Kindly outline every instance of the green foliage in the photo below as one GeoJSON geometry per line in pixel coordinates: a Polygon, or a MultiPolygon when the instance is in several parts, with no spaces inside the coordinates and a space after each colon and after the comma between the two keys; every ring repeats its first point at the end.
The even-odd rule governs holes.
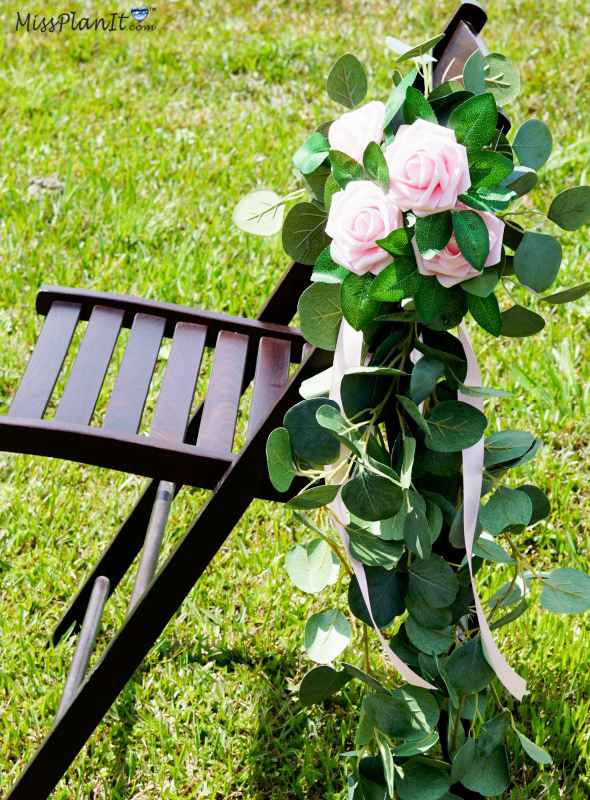
{"type": "Polygon", "coordinates": [[[407,89],[414,83],[417,74],[417,70],[415,67],[411,72],[402,79],[393,89],[386,103],[386,110],[384,124],[384,129],[388,126],[401,108],[405,102],[407,89]]]}
{"type": "Polygon", "coordinates": [[[568,231],[576,230],[585,225],[590,223],[590,186],[577,186],[560,192],[553,200],[548,211],[548,218],[563,229],[568,231]]]}
{"type": "Polygon", "coordinates": [[[396,63],[401,63],[409,60],[413,60],[427,53],[434,48],[435,45],[444,38],[444,34],[440,34],[430,38],[416,46],[409,49],[397,58],[396,63]]]}
{"type": "Polygon", "coordinates": [[[481,216],[474,211],[456,211],[452,213],[452,222],[455,239],[462,254],[469,263],[478,271],[482,270],[489,255],[489,234],[485,223],[481,216]]]}
{"type": "Polygon", "coordinates": [[[303,491],[285,503],[285,507],[290,509],[307,510],[319,508],[328,504],[336,497],[339,489],[338,485],[327,485],[323,486],[316,486],[303,491]]]}
{"type": "Polygon", "coordinates": [[[313,172],[326,160],[330,146],[328,141],[321,133],[316,132],[297,150],[293,157],[293,164],[302,174],[306,175],[313,172]]]}
{"type": "Polygon", "coordinates": [[[517,731],[516,733],[519,741],[529,757],[536,762],[543,765],[549,765],[552,761],[551,757],[541,748],[529,739],[522,733],[517,731]]]}
{"type": "Polygon", "coordinates": [[[545,164],[551,153],[553,145],[552,135],[545,123],[535,119],[531,119],[524,122],[518,130],[512,143],[513,150],[521,165],[532,169],[537,170],[545,164]]]}
{"type": "Polygon", "coordinates": [[[483,55],[480,50],[476,50],[466,61],[463,72],[463,82],[465,89],[471,92],[475,95],[483,94],[486,90],[485,76],[483,55]]]}
{"type": "Polygon", "coordinates": [[[437,125],[437,118],[432,108],[422,93],[412,86],[408,86],[406,93],[406,98],[403,105],[403,110],[404,122],[409,125],[413,124],[417,119],[422,119],[437,125]]]}
{"type": "Polygon", "coordinates": [[[299,690],[299,699],[303,706],[308,706],[322,702],[344,687],[351,679],[350,674],[345,670],[337,671],[331,667],[326,665],[315,667],[306,674],[301,683],[299,690]]]}
{"type": "Polygon", "coordinates": [[[259,189],[245,196],[237,205],[232,216],[233,222],[241,229],[246,232],[266,236],[273,235],[281,229],[283,223],[284,207],[284,202],[275,192],[265,189],[259,189]]]}
{"type": "Polygon", "coordinates": [[[453,400],[449,400],[436,405],[427,421],[430,433],[426,440],[427,446],[432,450],[443,452],[452,452],[465,449],[478,442],[485,430],[487,423],[485,415],[477,409],[466,403],[453,400]]]}
{"type": "Polygon", "coordinates": [[[441,284],[435,276],[420,276],[420,282],[414,297],[416,311],[421,322],[426,325],[432,323],[436,317],[440,315],[444,309],[450,292],[441,284]]]}
{"type": "Polygon", "coordinates": [[[479,150],[490,142],[496,129],[497,121],[497,110],[496,103],[492,95],[486,93],[468,99],[453,110],[448,121],[448,126],[454,130],[459,143],[463,144],[468,150],[479,150]]]}
{"type": "Polygon", "coordinates": [[[363,706],[367,715],[375,728],[386,735],[406,741],[413,741],[422,739],[431,732],[439,717],[439,710],[435,699],[428,690],[409,685],[405,685],[393,691],[391,695],[372,693],[366,694],[363,702],[363,706]]]}
{"type": "Polygon", "coordinates": [[[525,526],[530,522],[532,514],[532,502],[528,495],[518,490],[514,490],[504,486],[499,486],[481,510],[479,518],[482,525],[490,534],[495,535],[518,526],[525,526]]]}
{"type": "Polygon", "coordinates": [[[325,213],[314,204],[307,202],[301,202],[293,206],[288,213],[284,221],[282,231],[282,244],[285,251],[293,260],[308,265],[313,265],[324,248],[328,245],[329,241],[325,231],[327,217],[325,213]]]}
{"type": "Polygon", "coordinates": [[[329,157],[332,168],[333,177],[338,186],[343,189],[351,182],[361,180],[366,180],[367,176],[363,167],[354,159],[348,155],[340,151],[334,150],[330,150],[329,157]]]}
{"type": "Polygon", "coordinates": [[[294,463],[290,443],[289,434],[286,428],[277,428],[269,435],[266,446],[267,462],[270,480],[274,487],[277,491],[284,492],[288,490],[296,473],[296,467],[294,463]]]}
{"type": "MultiPolygon", "coordinates": [[[[467,298],[467,306],[471,314],[477,323],[485,330],[493,336],[498,337],[503,331],[503,321],[496,296],[490,292],[484,296],[480,296],[476,293],[468,291],[467,298]]],[[[487,274],[493,273],[493,270],[488,269],[487,274]]],[[[480,280],[479,276],[472,280],[480,280]]],[[[485,291],[484,287],[481,291],[485,291]]]]}
{"type": "Polygon", "coordinates": [[[317,258],[311,278],[313,282],[334,283],[339,284],[350,274],[348,270],[334,262],[330,254],[330,248],[326,247],[317,258]]]}
{"type": "Polygon", "coordinates": [[[451,211],[446,211],[435,214],[431,214],[424,217],[418,217],[416,220],[415,231],[416,241],[419,250],[425,259],[431,259],[440,251],[444,249],[448,243],[453,233],[453,225],[451,211]]]}
{"type": "Polygon", "coordinates": [[[517,70],[505,56],[497,53],[491,53],[484,57],[483,61],[485,74],[486,90],[492,94],[499,106],[504,106],[513,100],[518,96],[520,89],[520,78],[517,70]]]}
{"type": "Polygon", "coordinates": [[[543,582],[543,587],[540,598],[540,603],[546,610],[558,613],[566,613],[570,614],[581,613],[590,609],[590,575],[572,568],[565,567],[553,571],[543,582]]]}
{"type": "Polygon", "coordinates": [[[345,650],[353,636],[349,622],[341,611],[336,609],[313,614],[306,622],[304,636],[305,647],[309,658],[321,664],[325,664],[332,661],[345,650]]]}
{"type": "Polygon", "coordinates": [[[342,316],[342,310],[340,304],[340,286],[336,284],[328,284],[318,281],[306,289],[299,298],[298,309],[301,331],[306,340],[315,346],[327,350],[335,350],[342,316]]]}
{"type": "Polygon", "coordinates": [[[334,582],[338,574],[339,562],[327,542],[322,539],[314,539],[306,545],[296,545],[285,555],[285,566],[290,579],[302,591],[313,594],[321,591],[334,582]]]}
{"type": "Polygon", "coordinates": [[[485,658],[480,637],[475,637],[453,650],[447,662],[447,669],[449,678],[456,689],[466,694],[474,694],[484,689],[488,684],[494,675],[494,671],[485,658]]]}
{"type": "Polygon", "coordinates": [[[340,303],[344,317],[355,330],[360,330],[366,326],[374,319],[380,308],[380,302],[369,296],[373,277],[368,273],[360,275],[350,272],[341,284],[340,293],[340,303]]]}
{"type": "MultiPolygon", "coordinates": [[[[381,566],[367,566],[365,571],[373,617],[379,628],[386,628],[392,623],[395,617],[403,614],[405,607],[404,603],[405,585],[396,572],[386,569],[381,566]]],[[[357,579],[353,577],[350,583],[348,591],[348,600],[351,612],[366,624],[372,627],[372,622],[365,603],[362,597],[357,579]]]]}
{"type": "Polygon", "coordinates": [[[360,61],[353,55],[349,53],[339,57],[332,67],[328,76],[326,86],[328,94],[332,100],[350,109],[356,108],[362,102],[366,95],[368,86],[366,73],[360,61]]]}
{"type": "Polygon", "coordinates": [[[382,188],[385,193],[389,192],[390,184],[389,171],[387,163],[380,147],[376,142],[370,142],[367,146],[363,155],[363,163],[366,175],[372,181],[382,188]]]}
{"type": "Polygon", "coordinates": [[[342,498],[349,511],[356,516],[369,521],[376,521],[394,516],[399,511],[401,504],[401,489],[390,479],[363,468],[355,477],[346,482],[342,489],[342,498]]]}
{"type": "MultiPolygon", "coordinates": [[[[468,154],[469,171],[473,187],[495,187],[509,178],[514,173],[514,167],[511,161],[500,153],[487,150],[482,150],[478,151],[474,151],[468,154]]],[[[509,187],[514,190],[513,186],[509,187]]]]}
{"type": "Polygon", "coordinates": [[[525,232],[521,242],[515,252],[514,259],[514,270],[520,282],[539,292],[545,291],[552,285],[559,271],[562,259],[562,249],[560,243],[552,236],[545,234],[530,232],[525,232]]]}
{"type": "Polygon", "coordinates": [[[295,454],[305,462],[312,464],[328,464],[333,462],[338,458],[340,451],[339,443],[332,433],[320,425],[316,417],[316,411],[321,407],[328,405],[338,408],[336,402],[318,398],[301,401],[287,411],[284,420],[284,426],[288,432],[292,448],[295,454]]]}
{"type": "Polygon", "coordinates": [[[502,324],[501,335],[518,338],[531,336],[540,332],[545,327],[545,321],[540,315],[520,305],[515,305],[502,312],[502,324]]]}
{"type": "Polygon", "coordinates": [[[421,285],[421,278],[414,260],[400,257],[376,276],[370,287],[370,297],[375,300],[387,302],[394,302],[413,295],[421,285]]]}
{"type": "Polygon", "coordinates": [[[417,604],[422,602],[434,608],[446,608],[454,601],[459,589],[459,582],[454,572],[444,559],[437,555],[431,555],[428,559],[415,561],[408,569],[409,577],[408,595],[409,599],[417,604]]]}

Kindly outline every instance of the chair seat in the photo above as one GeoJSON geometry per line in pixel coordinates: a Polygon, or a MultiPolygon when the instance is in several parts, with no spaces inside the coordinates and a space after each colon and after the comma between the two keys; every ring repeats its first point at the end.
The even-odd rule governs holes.
{"type": "Polygon", "coordinates": [[[51,456],[207,489],[213,488],[236,458],[233,449],[236,420],[242,393],[254,377],[248,432],[250,437],[288,383],[290,364],[301,362],[305,342],[297,328],[120,295],[55,287],[42,287],[37,297],[37,310],[47,317],[7,415],[0,417],[0,450],[51,456]],[[90,425],[121,328],[131,329],[101,426],[90,425]],[[166,337],[172,342],[149,431],[138,434],[160,347],[166,337]],[[189,420],[205,346],[215,350],[205,398],[194,417],[189,420]],[[58,399],[53,396],[78,324],[89,321],[77,352],[70,355],[72,365],[64,391],[58,399]],[[52,419],[43,418],[52,396],[57,407],[52,419]]]}

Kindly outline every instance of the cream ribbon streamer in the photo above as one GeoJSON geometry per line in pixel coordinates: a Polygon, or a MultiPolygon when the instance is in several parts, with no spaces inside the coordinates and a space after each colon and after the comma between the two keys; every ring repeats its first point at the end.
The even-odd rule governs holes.
{"type": "MultiPolygon", "coordinates": [[[[350,562],[375,631],[389,659],[406,681],[410,684],[429,689],[437,689],[409,668],[392,650],[376,624],[372,612],[366,575],[363,564],[354,558],[350,552],[350,541],[346,529],[338,520],[346,523],[348,519],[348,512],[339,492],[336,498],[329,506],[336,518],[334,523],[350,562]]],[[[340,327],[335,354],[331,387],[329,397],[337,402],[341,408],[340,384],[344,374],[348,369],[360,366],[361,362],[363,337],[361,332],[355,331],[344,318],[340,327]]],[[[343,463],[343,469],[335,473],[331,482],[336,483],[342,480],[348,450],[342,445],[339,463],[343,463]]]]}
{"type": "MultiPolygon", "coordinates": [[[[473,575],[472,556],[475,532],[479,510],[482,484],[484,457],[484,437],[477,443],[462,451],[463,473],[463,496],[464,538],[473,594],[481,636],[485,648],[487,659],[505,688],[517,699],[521,700],[526,690],[526,681],[511,668],[495,643],[477,592],[473,575]]],[[[467,360],[467,375],[465,380],[466,386],[481,387],[481,377],[474,351],[468,336],[465,323],[461,322],[459,337],[464,349],[467,360]]],[[[483,412],[483,402],[481,398],[465,395],[458,392],[460,400],[483,412]]]]}

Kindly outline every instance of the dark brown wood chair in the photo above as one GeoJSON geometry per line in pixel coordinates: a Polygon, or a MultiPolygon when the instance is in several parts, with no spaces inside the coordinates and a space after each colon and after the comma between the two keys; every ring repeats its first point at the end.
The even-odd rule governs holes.
{"type": "MultiPolygon", "coordinates": [[[[298,399],[300,382],[331,363],[331,354],[307,348],[299,330],[288,326],[295,314],[299,296],[310,283],[311,267],[293,263],[255,321],[115,294],[42,286],[37,298],[37,310],[46,319],[7,416],[0,417],[0,450],[51,456],[142,475],[152,479],[52,634],[54,645],[70,628],[80,634],[53,728],[8,795],[9,800],[45,800],[133,674],[254,498],[277,499],[264,470],[266,440],[271,430],[281,424],[284,414],[298,399]],[[85,674],[106,601],[142,549],[141,558],[126,620],[89,674],[85,674]],[[214,491],[163,566],[157,571],[162,536],[173,498],[184,484],[214,491]],[[89,425],[122,327],[131,329],[102,427],[89,425]],[[138,435],[155,364],[163,338],[171,339],[171,349],[148,435],[138,435]],[[80,321],[88,321],[54,417],[43,419],[80,321]],[[204,347],[215,349],[205,400],[189,420],[204,347]],[[253,381],[246,444],[234,453],[234,435],[241,395],[253,381]],[[300,365],[290,379],[290,364],[300,365]]],[[[478,3],[463,2],[447,26],[445,39],[436,47],[438,81],[454,57],[459,74],[465,59],[481,44],[478,34],[487,18],[478,3]]]]}

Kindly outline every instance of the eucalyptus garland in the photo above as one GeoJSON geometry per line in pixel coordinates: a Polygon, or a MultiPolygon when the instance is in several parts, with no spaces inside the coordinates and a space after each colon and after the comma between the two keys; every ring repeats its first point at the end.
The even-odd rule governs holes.
{"type": "MultiPolygon", "coordinates": [[[[470,317],[492,336],[529,337],[545,327],[541,308],[578,299],[590,290],[588,283],[545,295],[558,276],[563,253],[556,237],[536,229],[544,220],[571,232],[590,222],[590,186],[569,187],[557,195],[544,215],[522,199],[533,190],[552,149],[552,135],[543,121],[527,119],[509,140],[499,127],[498,109],[518,96],[519,74],[503,55],[474,53],[460,75],[433,87],[432,50],[440,36],[411,49],[390,38],[398,63],[413,61],[415,66],[405,77],[396,69],[388,100],[364,103],[368,84],[364,68],[351,53],[338,58],[327,78],[328,95],[350,110],[334,121],[322,124],[295,152],[292,165],[304,188],[281,197],[266,188],[249,194],[236,208],[233,219],[245,230],[266,235],[282,231],[283,248],[294,261],[314,266],[311,286],[300,296],[300,331],[314,347],[337,351],[335,366],[302,384],[301,399],[267,441],[268,467],[272,483],[280,492],[299,490],[286,504],[307,537],[285,555],[286,572],[299,590],[315,594],[335,585],[341,589],[339,606],[312,614],[304,628],[305,651],[315,666],[303,677],[298,694],[303,705],[321,704],[353,680],[363,684],[358,726],[350,759],[349,798],[418,800],[502,794],[510,787],[509,751],[520,746],[533,761],[547,765],[552,758],[525,735],[508,709],[482,626],[495,631],[525,614],[532,599],[551,612],[574,615],[590,609],[590,576],[568,566],[541,573],[522,551],[522,538],[550,514],[550,502],[541,488],[521,482],[517,468],[533,459],[542,441],[522,429],[487,432],[481,399],[508,394],[473,382],[463,320],[470,317]],[[465,454],[480,446],[484,458],[477,485],[475,532],[467,549],[465,454]],[[506,572],[506,583],[478,606],[472,578],[486,561],[506,572]],[[360,336],[357,362],[338,368],[345,328],[360,336]],[[383,654],[411,676],[405,683],[383,654]],[[514,299],[528,294],[537,311],[514,299]],[[419,75],[425,91],[413,87],[419,75]]],[[[520,697],[516,682],[501,676],[503,684],[520,697]]]]}

